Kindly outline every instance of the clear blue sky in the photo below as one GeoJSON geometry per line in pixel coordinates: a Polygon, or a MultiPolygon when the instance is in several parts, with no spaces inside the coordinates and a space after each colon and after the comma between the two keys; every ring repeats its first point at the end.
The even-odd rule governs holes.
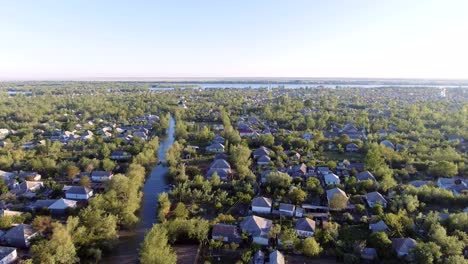
{"type": "Polygon", "coordinates": [[[376,77],[399,78],[468,78],[468,0],[323,0],[259,0],[213,1],[199,0],[184,1],[172,0],[161,1],[71,0],[0,0],[0,79],[30,79],[100,77],[289,77],[376,77]]]}

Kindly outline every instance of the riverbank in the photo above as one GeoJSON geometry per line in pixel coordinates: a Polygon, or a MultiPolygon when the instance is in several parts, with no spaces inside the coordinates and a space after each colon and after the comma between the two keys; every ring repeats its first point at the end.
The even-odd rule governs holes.
{"type": "Polygon", "coordinates": [[[157,221],[156,212],[157,214],[157,198],[160,193],[165,191],[165,186],[167,185],[166,176],[168,168],[164,166],[166,159],[165,154],[175,141],[174,135],[175,133],[175,120],[171,115],[169,128],[167,134],[160,143],[158,151],[158,165],[154,167],[146,181],[142,190],[143,194],[142,203],[139,212],[139,222],[133,230],[123,230],[119,232],[119,238],[117,244],[110,255],[103,258],[102,263],[116,263],[123,264],[138,263],[138,250],[146,234],[157,221]]]}

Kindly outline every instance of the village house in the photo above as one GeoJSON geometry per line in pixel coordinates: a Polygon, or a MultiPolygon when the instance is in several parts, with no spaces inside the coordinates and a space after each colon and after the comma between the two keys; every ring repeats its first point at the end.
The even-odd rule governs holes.
{"type": "Polygon", "coordinates": [[[327,174],[332,173],[332,172],[329,167],[324,166],[320,166],[316,168],[317,174],[322,176],[327,174]]]}
{"type": "Polygon", "coordinates": [[[392,243],[392,247],[396,253],[398,257],[403,258],[409,256],[409,255],[411,251],[417,244],[417,243],[414,239],[410,238],[393,238],[391,239],[392,243]]]}
{"type": "Polygon", "coordinates": [[[95,171],[91,172],[91,180],[94,182],[101,182],[108,181],[112,178],[113,174],[112,172],[108,171],[95,171]]]}
{"type": "Polygon", "coordinates": [[[18,257],[16,248],[12,247],[8,247],[0,246],[0,264],[6,264],[15,263],[18,257]]]}
{"type": "Polygon", "coordinates": [[[65,192],[65,196],[67,199],[78,200],[88,200],[93,194],[93,190],[82,186],[72,186],[65,192]]]}
{"type": "Polygon", "coordinates": [[[282,215],[290,216],[290,217],[294,216],[295,210],[295,205],[291,204],[284,203],[280,203],[279,208],[279,213],[282,215]]]}
{"type": "Polygon", "coordinates": [[[47,208],[55,202],[58,201],[54,199],[50,199],[42,200],[44,199],[39,199],[37,200],[25,207],[26,210],[32,211],[39,210],[45,208],[47,208]]]}
{"type": "Polygon", "coordinates": [[[217,224],[213,226],[212,233],[212,239],[214,240],[221,241],[229,243],[240,243],[242,239],[241,235],[239,233],[238,227],[234,225],[222,224],[217,224]]]}
{"type": "Polygon", "coordinates": [[[38,173],[36,172],[32,172],[21,171],[18,175],[18,179],[28,181],[40,181],[42,176],[38,173]]]}
{"type": "Polygon", "coordinates": [[[378,203],[380,203],[385,209],[387,206],[387,202],[385,198],[378,192],[370,192],[365,195],[365,200],[366,198],[367,203],[371,208],[378,203]]]}
{"type": "Polygon", "coordinates": [[[357,127],[352,124],[348,123],[340,129],[338,131],[339,136],[346,135],[348,136],[350,140],[365,140],[366,138],[365,132],[364,129],[361,131],[359,131],[357,127]]]}
{"type": "Polygon", "coordinates": [[[346,152],[358,152],[359,150],[359,148],[357,144],[353,143],[350,143],[346,145],[346,152]]]}
{"type": "Polygon", "coordinates": [[[220,143],[212,143],[212,144],[206,147],[206,151],[214,153],[223,153],[225,150],[225,146],[220,143]]]}
{"type": "Polygon", "coordinates": [[[88,130],[86,131],[81,135],[81,139],[85,141],[85,140],[92,139],[94,137],[94,133],[92,131],[88,130]]]}
{"type": "Polygon", "coordinates": [[[278,172],[278,170],[274,169],[276,170],[266,170],[262,171],[260,175],[261,181],[262,184],[266,183],[266,179],[268,175],[269,174],[274,172],[278,172]]]}
{"type": "Polygon", "coordinates": [[[309,218],[305,217],[298,220],[294,228],[294,229],[297,233],[299,237],[304,237],[302,238],[310,237],[314,236],[316,226],[316,222],[313,220],[309,218]]]}
{"type": "Polygon", "coordinates": [[[272,221],[258,216],[247,216],[240,224],[241,230],[252,236],[254,243],[265,246],[269,244],[269,233],[272,226],[272,221]]]}
{"type": "Polygon", "coordinates": [[[290,160],[299,161],[301,159],[301,155],[299,153],[295,152],[290,158],[292,159],[290,160]]]}
{"type": "Polygon", "coordinates": [[[437,186],[440,188],[451,191],[455,196],[459,196],[460,195],[464,192],[468,192],[468,180],[461,178],[457,177],[454,177],[450,178],[438,178],[437,182],[437,186]]]}
{"type": "Polygon", "coordinates": [[[257,197],[252,200],[252,204],[251,206],[252,208],[252,212],[262,214],[269,214],[271,213],[272,205],[272,201],[270,198],[262,197],[257,197]]]}
{"type": "Polygon", "coordinates": [[[326,191],[326,192],[328,204],[330,205],[330,203],[335,195],[340,195],[348,199],[347,195],[346,194],[342,189],[338,188],[334,188],[332,189],[326,191]]]}
{"type": "Polygon", "coordinates": [[[29,181],[25,181],[16,186],[13,190],[12,188],[11,193],[15,194],[15,195],[24,197],[29,198],[33,198],[37,195],[34,193],[40,190],[44,187],[44,186],[43,182],[29,181]]]}
{"type": "Polygon", "coordinates": [[[210,180],[215,173],[219,176],[221,180],[227,180],[229,175],[232,173],[231,167],[229,163],[224,159],[216,159],[210,166],[210,167],[206,175],[206,177],[210,180]]]}
{"type": "Polygon", "coordinates": [[[430,182],[431,181],[417,180],[413,180],[415,181],[411,181],[407,184],[411,185],[416,188],[420,188],[429,184],[430,182]]]}
{"type": "Polygon", "coordinates": [[[265,155],[262,156],[257,159],[257,165],[261,166],[268,165],[270,164],[271,160],[271,158],[269,156],[265,155]]]}
{"type": "Polygon", "coordinates": [[[368,171],[365,171],[358,173],[356,176],[357,181],[359,182],[369,180],[373,181],[374,183],[378,183],[373,175],[373,174],[368,171]]]}
{"type": "Polygon", "coordinates": [[[20,248],[28,248],[30,245],[30,240],[39,234],[33,229],[34,228],[30,225],[24,224],[20,224],[18,225],[13,227],[6,232],[1,238],[2,244],[9,246],[20,248]]]}
{"type": "Polygon", "coordinates": [[[212,144],[213,143],[225,144],[225,138],[222,137],[218,135],[219,136],[217,136],[212,140],[212,144]]]}
{"type": "Polygon", "coordinates": [[[296,178],[299,177],[303,177],[306,175],[307,171],[307,166],[303,163],[301,163],[301,164],[293,166],[288,169],[288,174],[292,177],[296,178]]]}
{"type": "Polygon", "coordinates": [[[378,256],[375,248],[365,247],[367,248],[363,248],[363,250],[361,252],[361,258],[366,261],[372,262],[376,260],[378,256]]]}
{"type": "Polygon", "coordinates": [[[6,209],[0,209],[0,217],[7,216],[19,216],[23,213],[19,211],[14,211],[6,209]]]}
{"type": "Polygon", "coordinates": [[[269,149],[263,146],[259,148],[254,151],[253,152],[253,158],[255,159],[259,158],[263,156],[269,156],[272,151],[269,149]]]}
{"type": "Polygon", "coordinates": [[[242,137],[251,137],[255,135],[256,135],[256,131],[250,128],[246,128],[244,129],[239,129],[239,135],[242,137]]]}
{"type": "Polygon", "coordinates": [[[280,251],[276,250],[269,254],[269,264],[285,264],[285,260],[284,256],[280,251]]]}
{"type": "Polygon", "coordinates": [[[258,250],[254,255],[251,260],[253,263],[254,264],[265,264],[265,254],[262,252],[264,251],[258,250]]]}
{"type": "Polygon", "coordinates": [[[11,180],[15,177],[15,173],[9,172],[7,172],[0,170],[0,180],[7,181],[11,180]]]}
{"type": "Polygon", "coordinates": [[[373,233],[378,232],[384,231],[385,232],[389,231],[389,227],[387,226],[383,220],[381,220],[375,223],[371,223],[369,224],[369,228],[373,233]]]}
{"type": "Polygon", "coordinates": [[[121,150],[115,150],[117,151],[113,151],[110,156],[110,159],[115,160],[126,160],[130,158],[131,158],[131,154],[125,151],[121,150]]]}
{"type": "Polygon", "coordinates": [[[384,140],[380,142],[380,144],[390,149],[395,150],[395,145],[389,140],[384,140]]]}
{"type": "Polygon", "coordinates": [[[55,201],[55,202],[48,207],[52,214],[57,215],[61,215],[65,213],[68,208],[75,208],[77,205],[77,201],[62,198],[55,201]]]}
{"type": "Polygon", "coordinates": [[[336,174],[332,173],[327,173],[329,174],[325,174],[323,177],[325,185],[336,185],[340,184],[340,179],[336,174]]]}

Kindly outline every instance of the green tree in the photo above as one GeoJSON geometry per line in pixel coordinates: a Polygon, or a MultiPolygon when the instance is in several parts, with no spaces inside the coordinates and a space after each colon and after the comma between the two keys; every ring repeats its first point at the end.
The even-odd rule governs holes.
{"type": "Polygon", "coordinates": [[[309,177],[306,182],[306,189],[310,192],[315,192],[320,195],[324,193],[324,191],[321,185],[319,180],[318,179],[313,177],[309,177]]]}
{"type": "Polygon", "coordinates": [[[385,174],[380,181],[380,188],[385,192],[386,192],[390,189],[396,186],[397,184],[397,183],[394,178],[390,175],[389,174],[385,174]]]}
{"type": "Polygon", "coordinates": [[[381,257],[389,257],[391,253],[392,248],[392,242],[388,237],[388,235],[384,232],[376,232],[371,234],[368,240],[368,244],[372,247],[376,248],[378,252],[381,257]]]}
{"type": "Polygon", "coordinates": [[[377,144],[371,144],[368,148],[365,158],[365,169],[374,172],[380,168],[384,166],[386,166],[384,159],[382,157],[377,144]]]}
{"type": "Polygon", "coordinates": [[[84,187],[90,188],[91,186],[91,181],[90,177],[86,176],[82,176],[80,179],[79,184],[84,187]]]}
{"type": "Polygon", "coordinates": [[[322,249],[322,248],[318,242],[312,237],[309,237],[305,239],[303,243],[303,252],[305,256],[312,257],[317,256],[321,253],[322,249]]]}
{"type": "Polygon", "coordinates": [[[458,171],[457,165],[452,162],[444,161],[439,161],[439,162],[431,164],[429,167],[429,172],[432,176],[437,177],[450,177],[455,175],[459,172],[458,171]]]}
{"type": "Polygon", "coordinates": [[[289,197],[292,202],[293,203],[297,205],[298,204],[302,204],[305,200],[307,197],[307,193],[302,190],[303,189],[297,188],[293,188],[289,193],[289,197]]]}
{"type": "Polygon", "coordinates": [[[155,224],[152,228],[149,233],[145,236],[140,252],[140,262],[143,264],[175,264],[177,260],[177,257],[173,249],[168,245],[168,241],[167,232],[160,224],[155,224]]]}
{"type": "Polygon", "coordinates": [[[347,197],[343,195],[335,194],[332,198],[329,203],[330,208],[337,209],[344,209],[347,207],[348,199],[347,197]]]}
{"type": "Polygon", "coordinates": [[[106,158],[102,160],[102,168],[106,171],[113,171],[115,167],[115,162],[107,158],[106,158]]]}
{"type": "Polygon", "coordinates": [[[270,172],[266,177],[266,183],[272,187],[273,188],[288,188],[290,185],[292,181],[292,177],[287,174],[288,173],[278,172],[270,172]]]}
{"type": "Polygon", "coordinates": [[[467,264],[468,262],[464,257],[465,256],[459,255],[456,255],[452,256],[448,256],[448,257],[444,262],[444,264],[467,264]]]}
{"type": "Polygon", "coordinates": [[[210,228],[210,223],[206,220],[199,218],[195,218],[190,220],[191,225],[191,229],[189,231],[189,237],[197,240],[201,243],[203,243],[207,241],[210,228]]]}
{"type": "Polygon", "coordinates": [[[31,251],[33,255],[33,259],[35,263],[44,263],[59,264],[76,263],[78,260],[76,254],[76,250],[72,238],[69,233],[67,229],[63,225],[58,223],[53,223],[53,232],[50,240],[42,240],[37,244],[32,246],[31,251]]]}
{"type": "Polygon", "coordinates": [[[73,165],[68,165],[66,168],[66,172],[67,176],[70,180],[74,179],[80,172],[80,170],[77,166],[73,165]]]}
{"type": "Polygon", "coordinates": [[[444,255],[459,255],[461,254],[464,247],[464,243],[454,236],[448,236],[444,227],[439,224],[434,224],[431,228],[429,232],[429,236],[431,240],[437,243],[441,248],[444,255]]]}
{"type": "Polygon", "coordinates": [[[177,218],[186,219],[188,218],[189,214],[189,212],[186,207],[184,203],[179,202],[174,210],[174,213],[177,218]]]}
{"type": "Polygon", "coordinates": [[[236,146],[231,147],[230,152],[230,157],[231,161],[239,176],[242,179],[251,174],[249,167],[251,164],[251,158],[250,160],[251,153],[250,149],[246,146],[240,145],[236,146]]]}
{"type": "Polygon", "coordinates": [[[164,222],[166,219],[166,217],[170,211],[171,203],[168,195],[165,191],[158,196],[159,211],[158,214],[159,221],[164,222]]]}
{"type": "Polygon", "coordinates": [[[413,257],[415,262],[421,264],[425,264],[434,263],[438,262],[442,255],[441,250],[441,249],[438,245],[433,242],[423,243],[425,242],[419,242],[416,246],[412,251],[411,253],[413,257]]]}
{"type": "Polygon", "coordinates": [[[283,247],[287,248],[291,248],[298,240],[298,236],[295,230],[291,228],[285,228],[282,230],[281,237],[281,242],[283,243],[283,247]]]}

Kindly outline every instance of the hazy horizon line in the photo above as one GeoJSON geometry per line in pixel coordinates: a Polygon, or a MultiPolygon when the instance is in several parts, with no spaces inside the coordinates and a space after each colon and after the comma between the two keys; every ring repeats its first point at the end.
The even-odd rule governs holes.
{"type": "Polygon", "coordinates": [[[90,76],[88,77],[56,77],[34,78],[10,78],[0,77],[0,82],[17,82],[61,81],[100,81],[104,82],[109,81],[174,81],[184,82],[189,81],[244,81],[254,81],[258,80],[267,81],[269,80],[274,81],[278,80],[285,81],[307,81],[336,80],[359,81],[436,81],[456,81],[467,82],[468,78],[426,78],[416,77],[412,78],[402,77],[304,77],[296,76],[298,77],[279,76],[275,77],[255,76],[256,77],[248,76],[234,76],[224,77],[206,76],[194,77],[178,76],[174,77],[164,76],[140,77],[134,77],[130,76],[120,77],[109,76],[103,77],[94,77],[90,76]]]}

